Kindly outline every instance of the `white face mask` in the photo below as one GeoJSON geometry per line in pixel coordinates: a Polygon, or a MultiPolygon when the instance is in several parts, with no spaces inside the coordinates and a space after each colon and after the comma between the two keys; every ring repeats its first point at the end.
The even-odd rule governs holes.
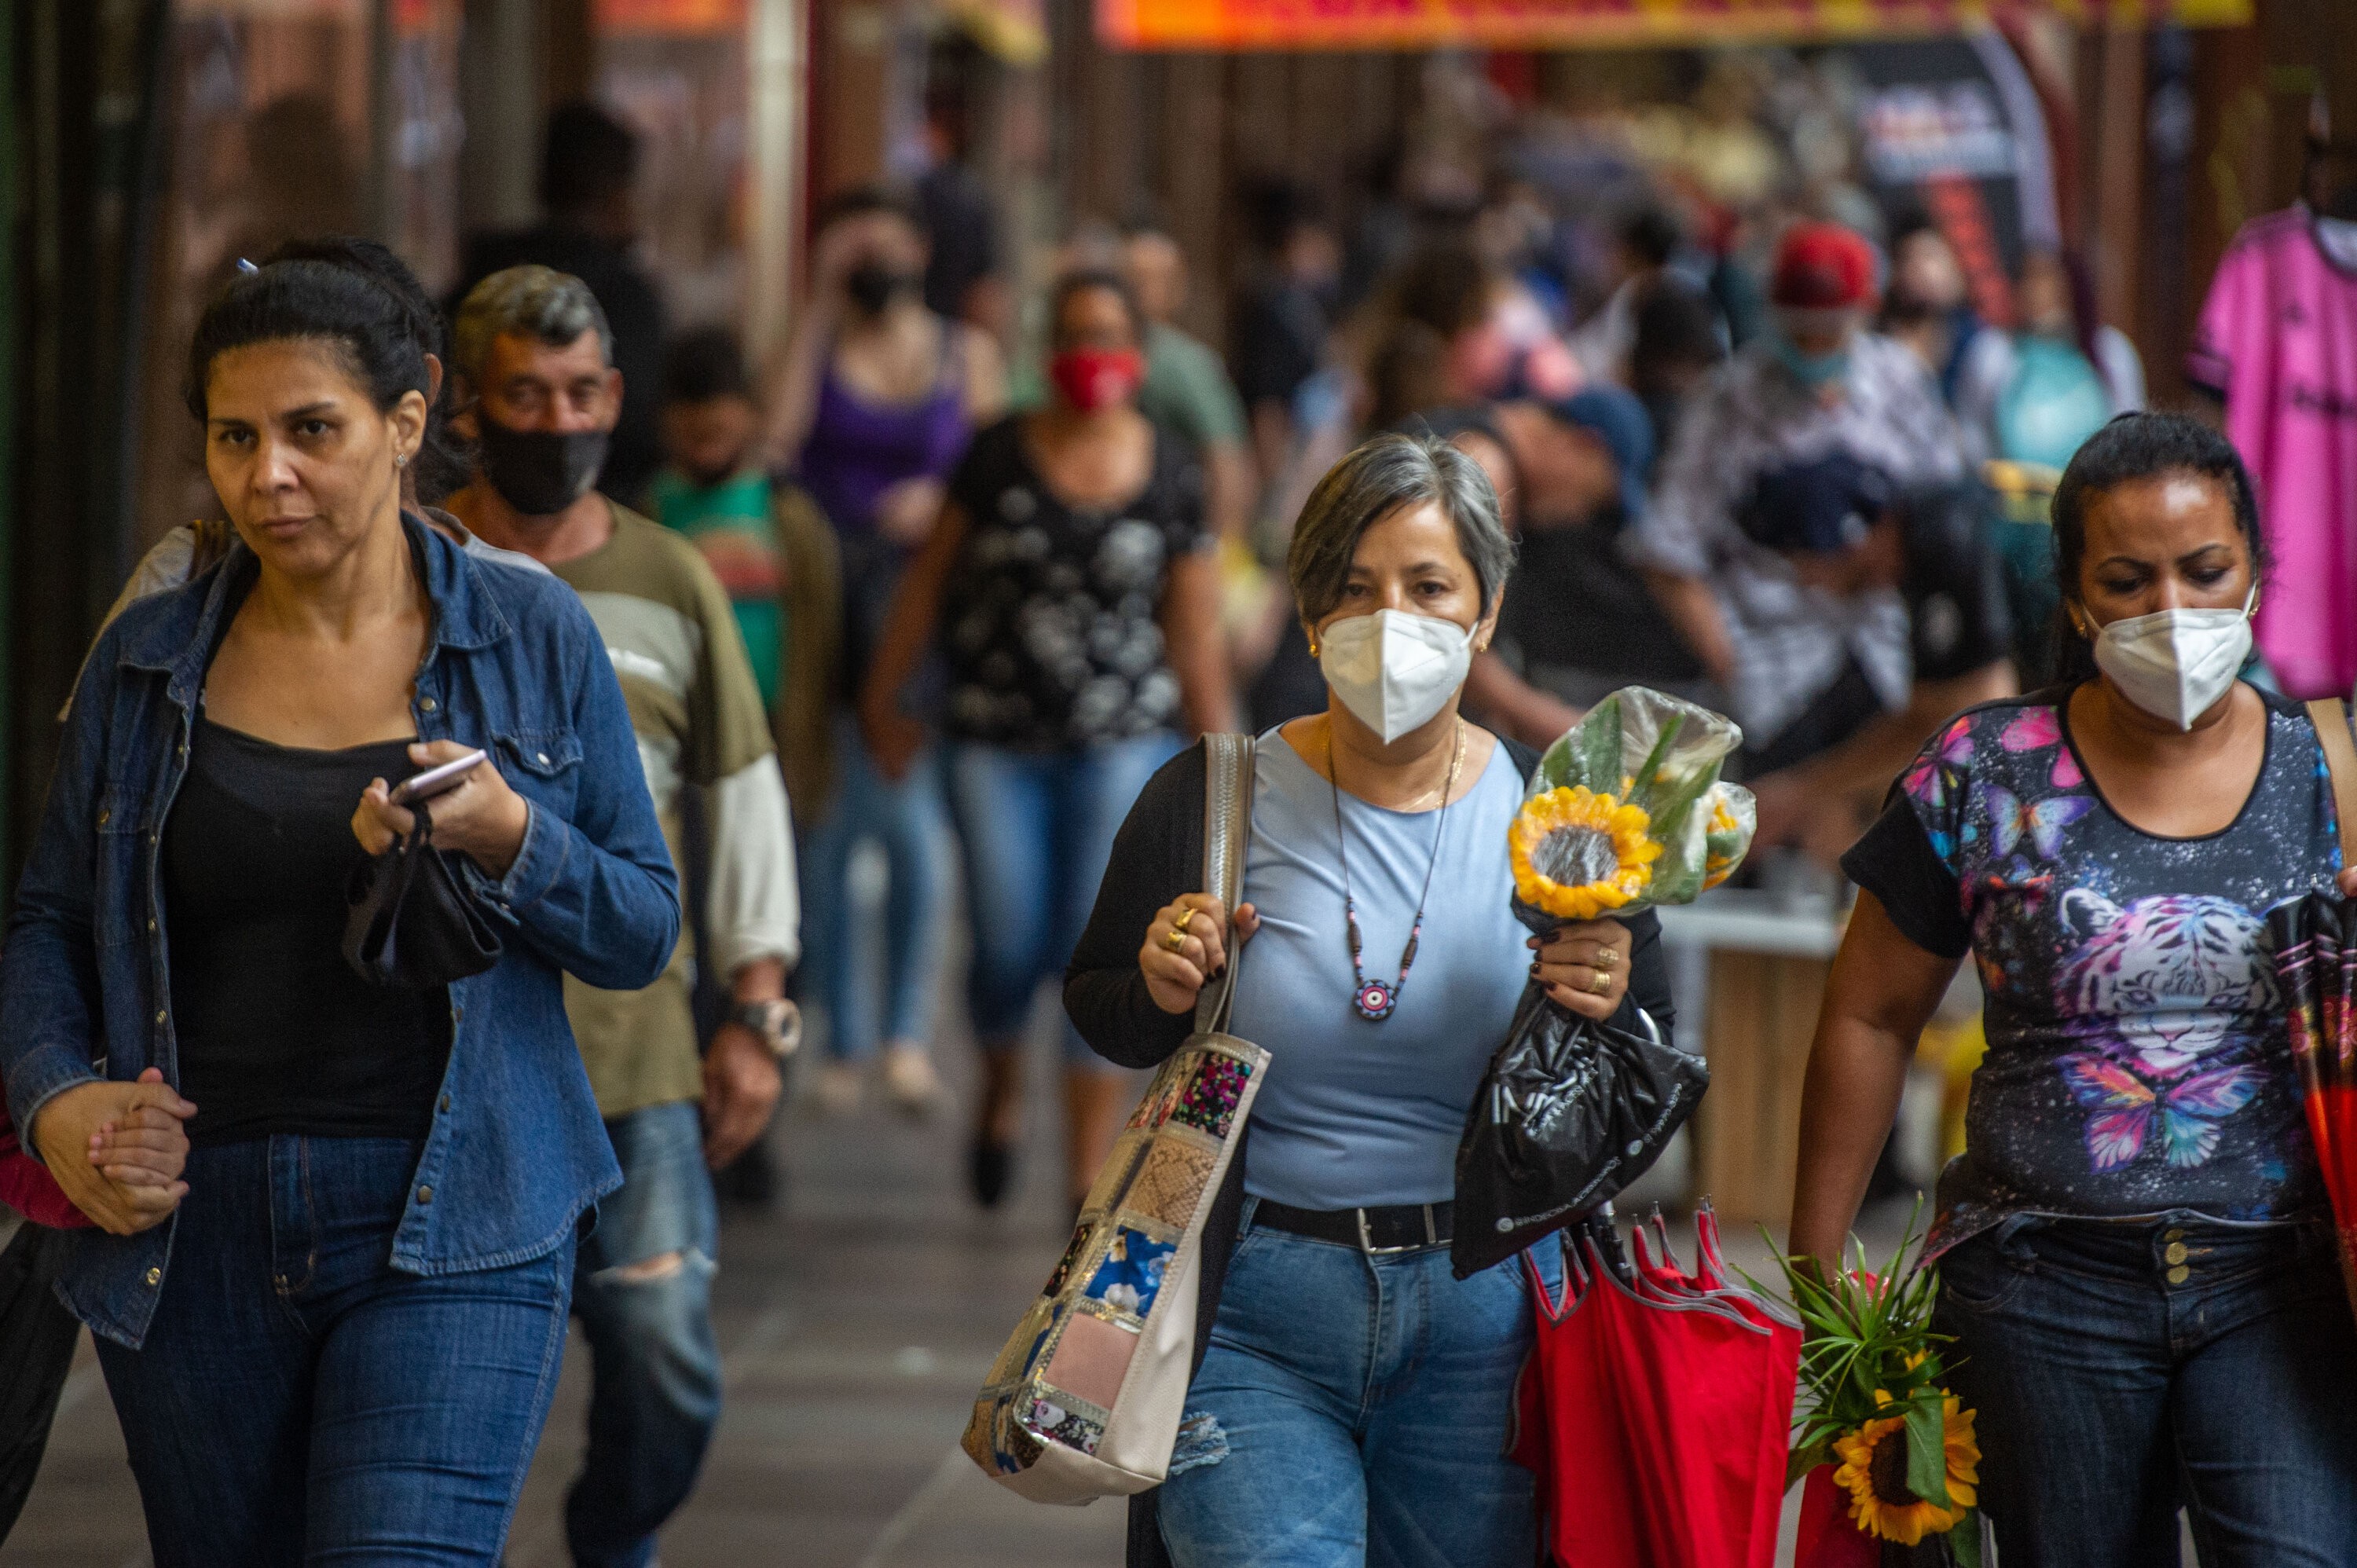
{"type": "Polygon", "coordinates": [[[2115,621],[2102,628],[2093,643],[2093,661],[2134,705],[2184,730],[2230,690],[2254,646],[2250,618],[2257,598],[2254,588],[2241,609],[2172,609],[2115,621]]]}
{"type": "Polygon", "coordinates": [[[1473,631],[1448,620],[1383,608],[1371,614],[1333,621],[1323,634],[1319,665],[1331,689],[1349,711],[1389,743],[1431,720],[1466,680],[1472,654],[1473,631]]]}

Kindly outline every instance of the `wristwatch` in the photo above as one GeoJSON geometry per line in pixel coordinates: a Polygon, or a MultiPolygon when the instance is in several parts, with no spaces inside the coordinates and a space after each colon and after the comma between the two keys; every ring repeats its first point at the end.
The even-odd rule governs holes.
{"type": "Polygon", "coordinates": [[[754,1032],[780,1060],[797,1050],[802,1039],[802,1018],[797,1005],[791,1000],[774,999],[737,1003],[730,1013],[728,1021],[754,1032]]]}

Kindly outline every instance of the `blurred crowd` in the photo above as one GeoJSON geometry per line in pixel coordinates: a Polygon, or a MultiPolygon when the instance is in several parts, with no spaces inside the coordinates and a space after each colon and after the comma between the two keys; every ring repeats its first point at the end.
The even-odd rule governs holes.
{"type": "MultiPolygon", "coordinates": [[[[1039,982],[1060,971],[1129,799],[1185,731],[1243,723],[1260,730],[1325,704],[1324,687],[1279,570],[1304,496],[1341,454],[1382,430],[1442,435],[1477,459],[1497,485],[1520,550],[1496,646],[1477,660],[1468,703],[1499,733],[1544,746],[1606,692],[1639,682],[1730,711],[1745,727],[1744,773],[1760,796],[1764,866],[1830,865],[1939,719],[2041,675],[2053,603],[2044,500],[2076,445],[2145,394],[2134,348],[2099,317],[2077,258],[2032,250],[1995,305],[1930,215],[1877,205],[1816,83],[1735,62],[1712,71],[1692,109],[1501,123],[1393,150],[1349,200],[1276,178],[1235,192],[1234,221],[1250,243],[1214,312],[1193,307],[1204,266],[1150,210],[1076,220],[1053,254],[1044,305],[1015,311],[982,188],[944,146],[923,185],[841,193],[817,214],[806,306],[778,364],[746,365],[725,329],[684,332],[662,348],[662,466],[642,487],[607,482],[698,542],[734,597],[792,784],[812,948],[800,991],[823,1022],[816,1103],[839,1113],[874,1090],[914,1112],[942,1099],[930,1052],[953,855],[962,854],[975,952],[967,999],[988,1067],[968,1153],[974,1196],[991,1204],[1007,1188],[1022,1115],[1017,1050],[1039,982]],[[862,963],[856,869],[863,842],[882,851],[881,963],[862,963]],[[1185,328],[1223,318],[1222,346],[1185,328]]],[[[1067,1038],[1068,1188],[1083,1191],[1123,1109],[1117,1086],[1067,1038]]]]}
{"type": "MultiPolygon", "coordinates": [[[[1272,177],[1232,192],[1233,257],[1200,255],[1153,210],[1077,217],[1040,267],[1011,253],[949,103],[936,106],[922,179],[835,193],[813,215],[803,301],[774,360],[751,362],[730,324],[673,321],[638,243],[638,134],[596,104],[565,104],[547,124],[537,223],[477,237],[439,308],[391,252],[361,241],[240,242],[195,335],[188,387],[222,506],[268,509],[263,450],[275,404],[324,376],[383,446],[267,459],[394,478],[369,548],[391,582],[416,566],[463,585],[465,556],[516,568],[552,627],[586,610],[620,682],[598,743],[639,759],[651,788],[597,851],[641,902],[629,953],[587,955],[617,990],[567,983],[563,1010],[590,1069],[566,1124],[607,1129],[541,1198],[605,1183],[607,1227],[560,1257],[600,1362],[591,1454],[567,1510],[577,1561],[644,1562],[716,1419],[718,1364],[708,1319],[714,1188],[759,1202],[772,1188],[762,1141],[803,1003],[818,1023],[809,1101],[842,1116],[873,1097],[918,1118],[947,1112],[934,1047],[955,930],[966,933],[963,1004],[983,1069],[963,1144],[972,1197],[994,1208],[1016,1187],[1029,1105],[1050,1100],[1065,1123],[1060,1190],[1076,1212],[1123,1123],[1132,1087],[1057,1009],[1057,1084],[1026,1086],[1026,1039],[1072,957],[1138,794],[1190,736],[1272,726],[1329,707],[1327,683],[1284,568],[1305,499],[1344,456],[1385,432],[1445,441],[1488,476],[1516,557],[1492,639],[1472,654],[1464,705],[1498,736],[1544,747],[1613,690],[1641,683],[1733,715],[1744,737],[1730,769],[1758,798],[1757,884],[1826,884],[1898,774],[1953,714],[2051,680],[2060,607],[2049,504],[2074,452],[2147,394],[2136,348],[2100,315],[2083,258],[2032,243],[1997,272],[1977,237],[1865,181],[1839,72],[1730,55],[1682,106],[1509,117],[1445,93],[1344,193],[1272,177]],[[332,365],[287,348],[317,338],[343,346],[332,365]],[[673,907],[659,834],[687,875],[673,907]]],[[[2321,143],[2310,159],[2311,226],[2261,220],[2222,265],[2190,368],[2278,503],[2326,466],[2266,442],[2270,291],[2287,274],[2342,313],[2356,300],[2357,156],[2321,143]]],[[[552,856],[498,775],[552,798],[613,774],[545,715],[520,714],[473,795],[455,742],[388,754],[374,767],[457,766],[436,815],[503,900],[552,856]]],[[[228,640],[259,693],[317,681],[317,735],[258,700],[247,725],[203,719],[177,755],[231,808],[258,775],[366,746],[325,745],[351,690],[383,687],[380,731],[403,728],[414,659],[340,672],[228,640]]],[[[313,1124],[253,1091],[271,1063],[250,1050],[186,1102],[159,1085],[70,1084],[92,1160],[172,1121],[213,1166],[245,1134],[313,1124]]],[[[239,515],[242,554],[218,523],[177,530],[152,551],[116,608],[134,630],[196,622],[206,572],[316,588],[252,541],[288,519],[239,515]]],[[[2348,688],[2357,618],[2324,600],[2259,623],[2259,649],[2300,693],[2348,688]]],[[[95,1176],[54,1222],[146,1233],[179,1202],[177,1157],[111,1180],[142,1198],[108,1221],[95,1176]]],[[[156,1026],[192,1063],[255,1031],[237,998],[175,988],[156,1026]]],[[[2332,532],[2288,510],[2268,521],[2289,603],[2341,581],[2332,532]]],[[[300,927],[323,992],[343,996],[341,861],[301,864],[326,913],[300,927]]],[[[411,1068],[486,1058],[457,1003],[380,1043],[411,1068]]],[[[248,972],[220,932],[275,929],[239,909],[172,941],[183,972],[232,984],[248,972]]],[[[318,797],[363,795],[370,854],[423,841],[417,819],[364,768],[318,797]]],[[[237,884],[182,825],[164,851],[167,904],[237,884]]],[[[437,1070],[375,1109],[388,1139],[454,1114],[437,1070]]],[[[382,646],[472,657],[404,608],[382,646]]],[[[178,1506],[200,1515],[204,1456],[134,1458],[194,1477],[178,1506]]],[[[139,1326],[156,1308],[124,1276],[106,1306],[139,1326]]],[[[557,1040],[553,968],[531,1014],[557,1040]]],[[[395,1192],[409,1180],[392,1162],[350,1179],[395,1192]]],[[[2283,392],[2357,407],[2357,387],[2283,392]]],[[[321,831],[346,860],[340,804],[321,831]]],[[[545,1217],[500,1199],[510,1230],[545,1217]]]]}

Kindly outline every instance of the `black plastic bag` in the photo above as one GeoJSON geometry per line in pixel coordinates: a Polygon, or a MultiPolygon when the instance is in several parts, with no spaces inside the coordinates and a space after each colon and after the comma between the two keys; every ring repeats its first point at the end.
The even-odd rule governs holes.
{"type": "MultiPolygon", "coordinates": [[[[1468,1120],[1457,1155],[1452,1268],[1459,1280],[1494,1265],[1599,1208],[1651,1167],[1675,1132],[1688,1120],[1709,1081],[1704,1058],[1679,1049],[1641,1009],[1626,1005],[1613,1022],[1595,1023],[1559,1006],[1534,983],[1527,985],[1505,1042],[1492,1058],[1468,1120]]],[[[1553,925],[1517,902],[1517,912],[1542,931],[1553,925]]]]}
{"type": "Polygon", "coordinates": [[[445,854],[432,845],[432,822],[425,804],[413,804],[413,831],[379,855],[357,862],[347,883],[347,924],[341,949],[350,967],[365,981],[382,986],[427,987],[446,984],[486,972],[497,963],[504,951],[501,939],[445,854]]]}

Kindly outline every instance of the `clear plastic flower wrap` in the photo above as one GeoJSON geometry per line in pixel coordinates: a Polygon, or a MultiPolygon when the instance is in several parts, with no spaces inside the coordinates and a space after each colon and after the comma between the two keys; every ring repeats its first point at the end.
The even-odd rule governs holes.
{"type": "Polygon", "coordinates": [[[1642,687],[1628,687],[1609,695],[1544,754],[1510,834],[1518,901],[1525,922],[1545,931],[1560,921],[1688,902],[1734,872],[1749,847],[1757,820],[1751,792],[1718,778],[1723,760],[1742,740],[1733,722],[1696,704],[1642,687]]]}
{"type": "MultiPolygon", "coordinates": [[[[1599,1208],[1647,1169],[1691,1112],[1708,1081],[1701,1057],[1679,1049],[1641,1009],[1627,1006],[1610,1021],[1589,1020],[1554,1002],[1534,981],[1526,987],[1506,1039],[1492,1058],[1458,1149],[1452,1264],[1459,1278],[1491,1265],[1599,1208]]],[[[1689,902],[1733,873],[1749,846],[1757,818],[1751,792],[1719,778],[1722,762],[1742,741],[1738,725],[1706,708],[1643,687],[1628,687],[1608,696],[1544,755],[1509,832],[1517,917],[1543,937],[1565,923],[1689,902]]]]}

